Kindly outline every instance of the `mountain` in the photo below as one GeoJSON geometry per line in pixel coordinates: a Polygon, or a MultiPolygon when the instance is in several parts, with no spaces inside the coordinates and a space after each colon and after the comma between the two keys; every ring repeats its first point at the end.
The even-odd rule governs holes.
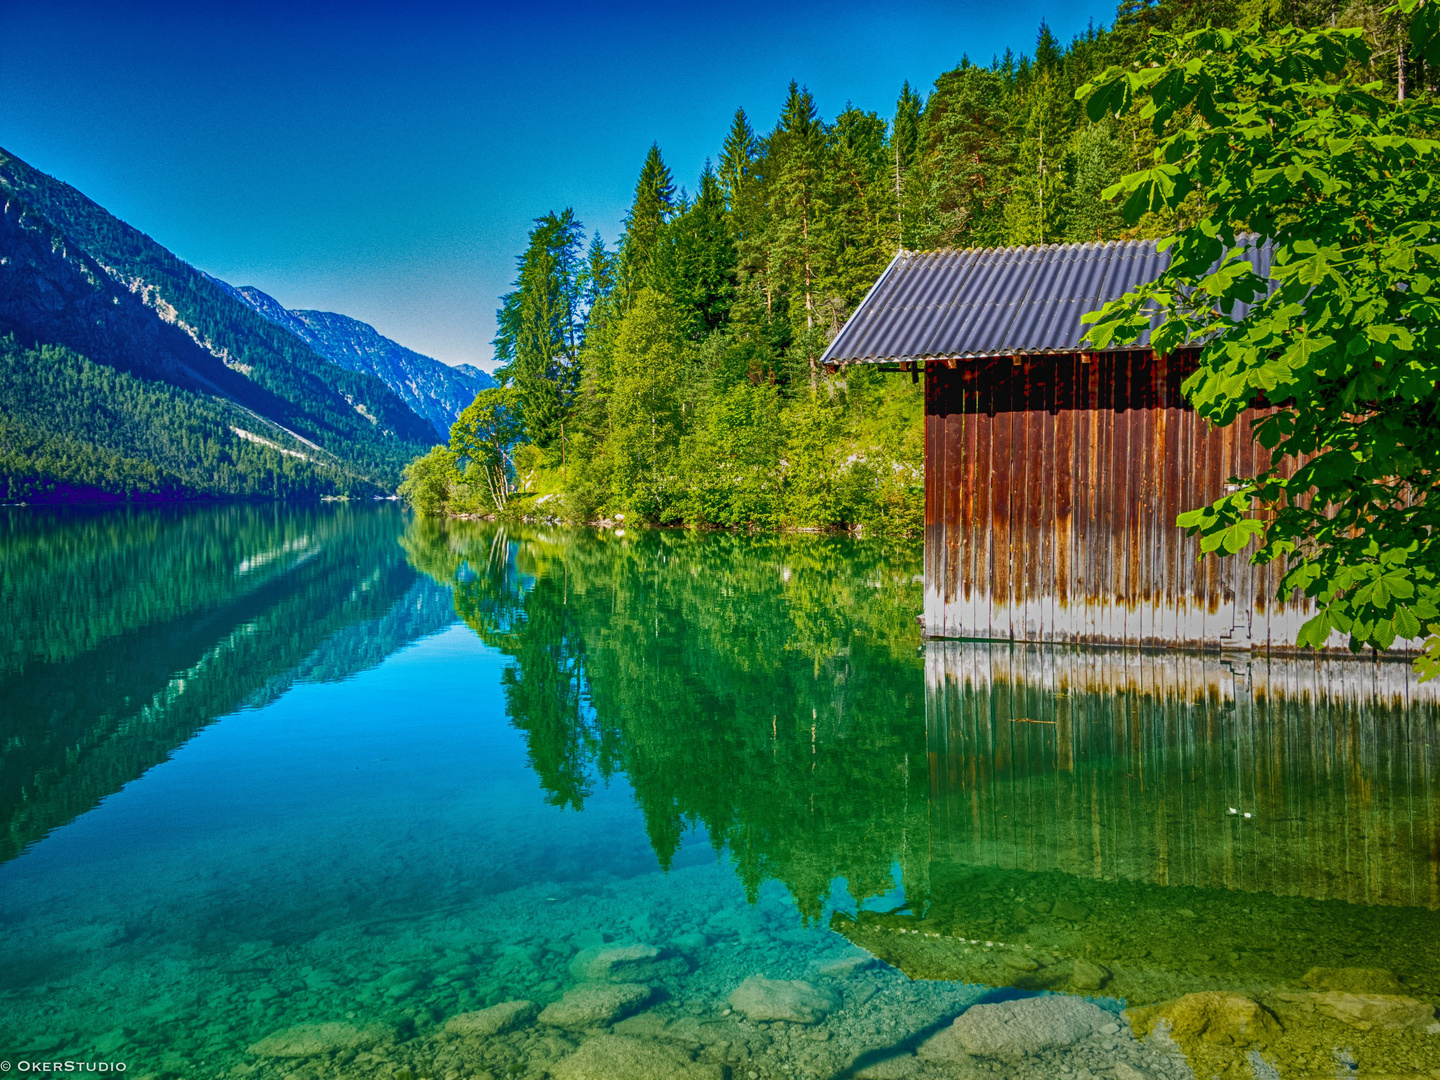
{"type": "Polygon", "coordinates": [[[374,375],[396,393],[413,411],[429,420],[441,442],[448,441],[450,427],[479,391],[494,387],[497,382],[486,373],[471,365],[451,366],[405,347],[377,332],[371,325],[341,314],[320,311],[287,309],[269,295],[251,286],[233,288],[233,292],[263,316],[294,334],[322,356],[344,369],[374,375]]]}
{"type": "Polygon", "coordinates": [[[337,366],[296,335],[262,317],[244,300],[72,188],[0,149],[0,500],[56,501],[106,499],[256,498],[383,495],[393,491],[403,466],[435,441],[432,426],[375,376],[337,366]]]}

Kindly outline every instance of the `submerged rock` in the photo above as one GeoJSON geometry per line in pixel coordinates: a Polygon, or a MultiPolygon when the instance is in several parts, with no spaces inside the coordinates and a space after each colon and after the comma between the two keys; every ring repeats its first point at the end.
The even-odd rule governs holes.
{"type": "Polygon", "coordinates": [[[1078,998],[1062,996],[1048,996],[973,1006],[954,1021],[952,1028],[955,1037],[970,1055],[992,1057],[1016,1057],[1054,1047],[1071,1045],[1090,1035],[1112,1019],[1111,1014],[1091,1003],[1078,998]]]}
{"type": "Polygon", "coordinates": [[[1386,969],[1351,967],[1340,968],[1312,967],[1301,980],[1302,985],[1318,991],[1346,991],[1354,993],[1389,994],[1403,994],[1405,989],[1393,973],[1386,969]]]}
{"type": "Polygon", "coordinates": [[[526,999],[506,1002],[481,1010],[459,1014],[450,1018],[443,1029],[446,1034],[464,1038],[483,1038],[503,1033],[528,1023],[536,1017],[540,1007],[526,999]]]}
{"type": "Polygon", "coordinates": [[[923,1063],[910,1053],[902,1053],[859,1068],[854,1074],[857,1080],[908,1080],[923,1071],[923,1063]]]}
{"type": "Polygon", "coordinates": [[[703,950],[708,944],[708,938],[704,933],[696,931],[679,934],[671,940],[672,947],[685,952],[694,953],[703,950]]]}
{"type": "Polygon", "coordinates": [[[1404,995],[1360,994],[1334,991],[1320,993],[1283,993],[1275,996],[1286,1004],[1277,1007],[1284,1010],[1287,1006],[1300,1012],[1314,1012],[1339,1021],[1363,1031],[1375,1029],[1428,1031],[1435,1018],[1436,1009],[1429,1004],[1404,995]]]}
{"type": "Polygon", "coordinates": [[[616,1035],[603,1035],[586,1040],[573,1054],[559,1062],[551,1071],[554,1080],[722,1080],[723,1072],[720,1066],[696,1064],[685,1050],[672,1044],[650,1042],[616,1035]]]}
{"type": "Polygon", "coordinates": [[[383,1033],[375,1028],[361,1028],[341,1022],[327,1022],[297,1025],[272,1033],[249,1047],[247,1052],[260,1057],[290,1058],[311,1057],[336,1051],[367,1049],[381,1040],[383,1033]]]}
{"type": "Polygon", "coordinates": [[[1076,989],[1090,991],[1099,990],[1109,981],[1111,974],[1107,968],[1084,960],[1077,959],[1072,967],[1068,983],[1076,989]]]}
{"type": "Polygon", "coordinates": [[[954,1066],[971,1060],[970,1055],[961,1039],[959,1031],[952,1024],[933,1035],[919,1046],[916,1053],[919,1060],[954,1066]]]}
{"type": "Polygon", "coordinates": [[[578,981],[624,983],[632,983],[682,975],[689,971],[689,962],[682,956],[647,945],[628,945],[624,946],[600,946],[583,949],[570,961],[569,970],[578,981]]]}
{"type": "Polygon", "coordinates": [[[592,983],[578,986],[569,991],[558,1001],[546,1007],[538,1016],[541,1023],[572,1030],[581,1030],[611,1023],[640,1007],[650,998],[651,990],[647,985],[618,983],[614,984],[592,983]]]}
{"type": "Polygon", "coordinates": [[[808,1025],[819,1022],[825,1015],[839,1006],[839,1000],[834,994],[802,980],[774,980],[756,975],[746,979],[728,996],[730,1006],[754,1022],[781,1021],[808,1025]]]}
{"type": "Polygon", "coordinates": [[[868,970],[874,966],[875,962],[874,957],[867,955],[860,955],[847,957],[827,963],[818,969],[818,973],[822,976],[837,979],[845,979],[868,970]]]}
{"type": "Polygon", "coordinates": [[[1127,1014],[1137,1035],[1143,1037],[1163,1023],[1167,1024],[1170,1036],[1183,1047],[1196,1040],[1218,1045],[1248,1045],[1272,1038],[1284,1030],[1277,1018],[1259,1002],[1242,994],[1219,991],[1207,991],[1187,995],[1160,1005],[1129,1010],[1127,1014]]]}
{"type": "Polygon", "coordinates": [[[1069,899],[1062,898],[1054,903],[1051,912],[1054,917],[1073,922],[1083,922],[1089,917],[1089,909],[1069,899]]]}

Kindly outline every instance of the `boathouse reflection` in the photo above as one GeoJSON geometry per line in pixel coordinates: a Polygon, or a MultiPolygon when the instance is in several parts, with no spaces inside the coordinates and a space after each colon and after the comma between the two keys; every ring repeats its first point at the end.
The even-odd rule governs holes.
{"type": "MultiPolygon", "coordinates": [[[[1285,1016],[1324,991],[1440,1001],[1440,712],[1434,687],[1417,684],[1408,664],[1290,658],[1226,660],[1222,656],[930,641],[926,660],[927,741],[930,772],[928,895],[902,911],[837,915],[831,925],[862,946],[914,976],[1106,995],[1140,1006],[1206,990],[1244,992],[1285,1016]]],[[[1313,1015],[1289,1020],[1275,1054],[1307,1053],[1331,1038],[1370,1039],[1349,1029],[1326,1034],[1313,1015]]],[[[1434,1037],[1418,1031],[1389,1033],[1372,1054],[1424,1053],[1392,1042],[1434,1037]]]]}

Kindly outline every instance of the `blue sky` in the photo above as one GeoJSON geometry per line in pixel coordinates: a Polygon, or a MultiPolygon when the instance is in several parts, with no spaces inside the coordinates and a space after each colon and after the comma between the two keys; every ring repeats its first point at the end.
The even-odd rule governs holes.
{"type": "Polygon", "coordinates": [[[705,158],[717,154],[735,108],[743,105],[758,131],[773,127],[790,78],[809,85],[827,119],[849,103],[889,116],[904,79],[924,90],[965,53],[983,62],[1007,46],[1030,52],[1042,16],[1063,40],[1113,16],[1113,4],[1017,0],[1007,3],[773,3],[584,5],[392,3],[101,3],[0,1],[0,146],[77,188],[200,268],[238,285],[254,284],[290,307],[335,310],[365,320],[408,346],[450,362],[490,363],[495,310],[533,217],[568,205],[610,242],[616,237],[647,147],[656,140],[680,182],[692,188],[705,158]]]}

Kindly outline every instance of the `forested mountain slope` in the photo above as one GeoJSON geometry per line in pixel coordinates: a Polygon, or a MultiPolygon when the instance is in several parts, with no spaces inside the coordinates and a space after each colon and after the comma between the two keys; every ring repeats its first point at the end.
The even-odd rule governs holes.
{"type": "Polygon", "coordinates": [[[430,425],[373,376],[341,369],[142,233],[112,216],[79,192],[0,150],[0,474],[0,499],[167,497],[274,497],[331,494],[380,494],[393,490],[401,465],[434,440],[430,425]]]}
{"type": "Polygon", "coordinates": [[[269,320],[295,334],[326,359],[348,370],[374,375],[400,397],[413,411],[430,421],[440,442],[447,441],[450,427],[479,391],[496,386],[494,379],[480,369],[470,365],[451,366],[407,348],[382,335],[367,323],[333,312],[287,309],[271,296],[251,286],[242,286],[232,291],[269,320]]]}

